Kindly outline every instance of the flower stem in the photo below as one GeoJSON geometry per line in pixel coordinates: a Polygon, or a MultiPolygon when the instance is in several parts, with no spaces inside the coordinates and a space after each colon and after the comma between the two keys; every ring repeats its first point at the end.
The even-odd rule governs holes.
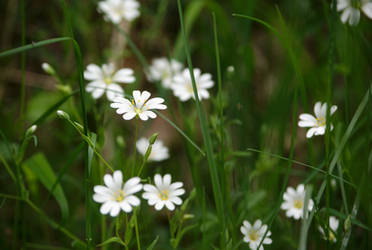
{"type": "Polygon", "coordinates": [[[139,234],[138,224],[137,217],[137,208],[134,213],[135,229],[136,237],[137,245],[137,249],[139,250],[141,249],[140,245],[139,234]]]}
{"type": "Polygon", "coordinates": [[[136,144],[138,135],[139,119],[137,115],[136,117],[135,128],[134,143],[133,142],[134,146],[133,159],[133,165],[131,175],[131,177],[133,177],[135,172],[136,166],[136,144]]]}

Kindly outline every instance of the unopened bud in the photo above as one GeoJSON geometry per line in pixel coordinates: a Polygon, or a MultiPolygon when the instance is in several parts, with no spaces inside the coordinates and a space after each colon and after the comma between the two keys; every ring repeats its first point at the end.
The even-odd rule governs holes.
{"type": "Polygon", "coordinates": [[[42,69],[43,69],[45,73],[52,75],[56,74],[55,73],[55,71],[53,67],[49,64],[45,62],[43,63],[42,64],[42,69]]]}
{"type": "Polygon", "coordinates": [[[185,214],[183,217],[184,220],[191,219],[193,219],[195,216],[192,214],[185,214]]]}
{"type": "Polygon", "coordinates": [[[150,145],[153,145],[155,142],[157,138],[158,134],[159,133],[156,133],[152,135],[149,140],[150,145]]]}
{"type": "Polygon", "coordinates": [[[69,115],[65,112],[61,110],[57,110],[57,112],[56,112],[59,117],[66,119],[70,119],[69,115]]]}
{"type": "Polygon", "coordinates": [[[125,147],[125,141],[123,137],[124,136],[117,136],[116,138],[116,142],[118,145],[119,146],[123,148],[125,147]]]}
{"type": "Polygon", "coordinates": [[[32,134],[36,131],[37,127],[37,125],[33,125],[27,129],[26,132],[26,136],[28,136],[32,134]]]}

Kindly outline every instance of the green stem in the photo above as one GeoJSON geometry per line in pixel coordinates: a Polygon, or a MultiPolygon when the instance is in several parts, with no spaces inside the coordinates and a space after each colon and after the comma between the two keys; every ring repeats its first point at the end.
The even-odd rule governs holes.
{"type": "Polygon", "coordinates": [[[195,96],[196,106],[199,118],[202,131],[203,138],[205,143],[207,155],[207,159],[212,181],[212,185],[214,197],[215,202],[220,225],[221,241],[221,248],[225,249],[226,246],[225,241],[225,215],[224,211],[223,198],[221,190],[220,182],[216,165],[213,154],[213,149],[210,136],[208,129],[206,115],[202,110],[196,85],[192,62],[191,57],[188,46],[188,40],[184,26],[182,6],[180,0],[177,0],[180,21],[184,42],[184,46],[192,82],[193,89],[195,96]]]}
{"type": "Polygon", "coordinates": [[[133,151],[134,149],[133,154],[133,164],[132,168],[131,177],[133,177],[135,172],[136,167],[137,163],[136,165],[136,160],[137,150],[136,145],[138,134],[139,121],[139,117],[137,116],[136,115],[135,128],[134,142],[133,145],[134,143],[133,151]]]}
{"type": "MultiPolygon", "coordinates": [[[[137,249],[139,250],[141,249],[139,235],[138,223],[137,218],[137,212],[134,213],[135,219],[134,217],[135,227],[136,238],[137,244],[137,249]]],[[[137,211],[137,210],[138,209],[134,210],[137,211]]]]}

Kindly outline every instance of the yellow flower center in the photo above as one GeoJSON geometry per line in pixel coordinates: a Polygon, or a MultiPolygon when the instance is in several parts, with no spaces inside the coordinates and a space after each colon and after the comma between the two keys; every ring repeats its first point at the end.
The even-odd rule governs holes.
{"type": "Polygon", "coordinates": [[[187,92],[193,94],[194,92],[193,87],[191,81],[188,85],[187,83],[186,91],[187,89],[187,92]]]}
{"type": "Polygon", "coordinates": [[[252,230],[248,233],[250,234],[248,235],[250,240],[253,241],[257,241],[259,237],[258,233],[256,232],[258,231],[252,230]]]}
{"type": "Polygon", "coordinates": [[[336,237],[332,231],[330,229],[329,231],[329,240],[334,242],[335,240],[336,242],[336,237]]]}
{"type": "Polygon", "coordinates": [[[325,117],[318,117],[320,118],[316,118],[317,124],[317,126],[321,127],[319,126],[325,126],[326,124],[326,122],[325,117]]]}
{"type": "Polygon", "coordinates": [[[110,77],[106,77],[105,76],[104,81],[106,84],[107,85],[111,84],[112,82],[112,78],[110,77]]]}
{"type": "Polygon", "coordinates": [[[119,193],[117,193],[116,197],[115,195],[115,200],[118,202],[120,202],[124,200],[125,196],[125,194],[123,190],[120,190],[119,193]]]}
{"type": "Polygon", "coordinates": [[[160,199],[164,201],[164,200],[168,200],[169,198],[169,191],[167,190],[164,190],[160,191],[158,195],[160,199]]]}
{"type": "Polygon", "coordinates": [[[294,207],[298,209],[302,209],[303,208],[303,204],[302,200],[296,200],[294,203],[294,207]]]}
{"type": "MultiPolygon", "coordinates": [[[[141,108],[138,108],[133,99],[131,100],[132,106],[136,114],[138,114],[142,113],[144,108],[145,108],[146,104],[144,103],[141,108]]],[[[139,103],[142,101],[138,100],[139,103]]]]}

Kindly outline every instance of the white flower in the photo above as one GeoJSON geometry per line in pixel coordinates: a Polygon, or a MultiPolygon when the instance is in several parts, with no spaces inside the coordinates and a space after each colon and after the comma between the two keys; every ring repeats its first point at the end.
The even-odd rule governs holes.
{"type": "Polygon", "coordinates": [[[117,216],[121,210],[127,213],[132,212],[132,206],[140,206],[140,199],[132,194],[139,192],[142,188],[142,184],[140,184],[140,177],[133,177],[123,184],[123,179],[122,172],[119,170],[114,172],[112,176],[109,174],[104,175],[104,182],[106,186],[98,185],[94,187],[95,194],[93,196],[93,200],[99,203],[103,203],[99,211],[103,214],[109,214],[113,217],[117,216]]]}
{"type": "MultiPolygon", "coordinates": [[[[153,161],[160,161],[165,160],[169,158],[169,152],[168,148],[164,146],[162,141],[160,140],[156,140],[152,146],[152,149],[150,154],[148,158],[148,160],[153,161]]],[[[136,143],[137,150],[144,156],[149,146],[149,140],[143,137],[144,138],[139,139],[136,143]]]]}
{"type": "MultiPolygon", "coordinates": [[[[322,135],[325,133],[326,127],[326,120],[327,104],[325,103],[317,102],[314,107],[315,118],[313,115],[305,113],[300,115],[300,120],[298,124],[301,127],[312,127],[307,131],[306,138],[310,138],[314,135],[322,135]]],[[[330,115],[331,115],[337,110],[337,106],[333,105],[330,110],[330,115]]],[[[331,130],[333,129],[333,125],[331,123],[331,130]]]]}
{"type": "Polygon", "coordinates": [[[122,87],[117,83],[133,83],[135,80],[133,69],[125,68],[115,71],[114,65],[111,63],[109,64],[104,64],[100,67],[94,64],[89,64],[86,69],[84,73],[84,79],[91,81],[86,87],[86,92],[91,92],[94,99],[98,99],[106,92],[107,99],[111,101],[116,97],[125,95],[122,87]]]}
{"type": "Polygon", "coordinates": [[[147,77],[149,81],[161,81],[163,87],[166,88],[170,88],[173,82],[173,77],[177,74],[181,72],[183,66],[181,63],[174,59],[168,60],[169,59],[162,57],[164,58],[157,58],[152,60],[152,64],[149,68],[149,72],[147,73],[147,77]]]}
{"type": "MultiPolygon", "coordinates": [[[[267,229],[267,225],[262,225],[262,221],[257,219],[253,225],[253,227],[247,220],[243,220],[243,224],[240,228],[241,231],[244,236],[243,240],[245,241],[243,242],[249,243],[249,247],[253,250],[256,250],[258,247],[267,229]]],[[[271,244],[272,240],[270,239],[271,233],[272,232],[268,231],[259,250],[263,250],[263,244],[271,244]]]]}
{"type": "Polygon", "coordinates": [[[350,26],[351,25],[354,26],[358,24],[360,19],[360,10],[362,10],[367,17],[371,19],[372,19],[372,3],[368,0],[338,0],[337,3],[337,11],[342,11],[341,17],[341,21],[344,23],[348,22],[350,26]]]}
{"type": "MultiPolygon", "coordinates": [[[[184,69],[184,71],[178,74],[174,78],[174,84],[171,85],[174,95],[178,97],[182,102],[189,100],[191,98],[195,99],[195,95],[193,89],[191,78],[191,75],[189,69],[184,69]]],[[[208,73],[201,74],[201,70],[195,67],[194,72],[195,80],[199,98],[200,100],[209,98],[209,93],[207,89],[213,87],[214,83],[212,79],[212,75],[208,73]]]]}
{"type": "Polygon", "coordinates": [[[171,183],[171,175],[167,174],[162,178],[160,174],[156,174],[154,177],[155,186],[150,184],[144,184],[144,192],[142,196],[143,198],[148,200],[148,204],[155,207],[156,210],[161,210],[165,206],[170,210],[174,210],[176,205],[181,205],[183,200],[177,196],[184,195],[185,191],[182,187],[184,183],[180,182],[171,183]]]}
{"type": "MultiPolygon", "coordinates": [[[[299,184],[301,185],[298,185],[296,190],[289,186],[283,196],[284,201],[281,205],[281,209],[286,210],[286,216],[290,218],[291,217],[292,217],[297,220],[303,217],[303,211],[305,199],[305,189],[303,184],[299,184]]],[[[312,210],[314,204],[312,199],[309,199],[308,204],[308,211],[312,210]]]]}
{"type": "Polygon", "coordinates": [[[106,21],[110,21],[115,24],[119,24],[122,20],[132,21],[140,15],[139,9],[140,5],[136,0],[106,0],[98,3],[98,12],[102,12],[106,15],[104,17],[106,21]]]}
{"type": "Polygon", "coordinates": [[[328,235],[327,237],[322,227],[320,225],[318,228],[321,233],[322,234],[324,239],[327,240],[329,239],[330,241],[335,243],[337,240],[335,234],[337,231],[339,224],[339,222],[337,218],[333,216],[330,216],[329,219],[329,225],[330,229],[328,231],[328,235]]]}
{"type": "Polygon", "coordinates": [[[134,117],[138,115],[140,119],[145,121],[149,119],[149,117],[153,119],[157,116],[152,110],[158,109],[163,110],[167,108],[167,106],[163,104],[164,99],[159,97],[149,99],[151,94],[147,91],[140,92],[141,91],[137,90],[133,91],[133,97],[132,101],[122,97],[118,97],[114,99],[113,103],[111,103],[110,107],[117,109],[116,112],[118,114],[123,114],[123,120],[130,120],[134,118],[134,117]]]}

